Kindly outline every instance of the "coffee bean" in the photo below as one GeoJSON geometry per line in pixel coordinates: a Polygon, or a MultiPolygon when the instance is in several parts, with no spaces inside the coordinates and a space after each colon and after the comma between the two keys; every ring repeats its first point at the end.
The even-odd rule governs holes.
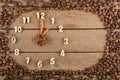
{"type": "MultiPolygon", "coordinates": [[[[120,31],[116,31],[116,29],[120,30],[120,10],[114,8],[113,6],[114,2],[118,2],[118,0],[74,0],[50,0],[50,2],[44,2],[42,6],[38,6],[39,0],[26,0],[27,5],[25,5],[23,6],[20,2],[13,0],[0,0],[0,3],[4,3],[5,5],[2,7],[0,8],[2,9],[0,13],[0,30],[3,29],[5,30],[5,33],[4,32],[0,32],[0,54],[3,54],[1,55],[0,56],[0,67],[7,66],[5,69],[0,69],[0,75],[5,75],[5,79],[3,80],[18,80],[22,79],[27,76],[29,79],[34,80],[51,80],[49,79],[58,80],[90,80],[94,79],[101,80],[118,80],[120,79],[119,74],[120,76],[120,31]],[[78,10],[88,12],[90,12],[94,14],[97,14],[100,19],[103,23],[107,32],[106,39],[105,54],[104,54],[102,59],[101,59],[98,61],[100,62],[95,65],[82,71],[80,70],[75,71],[69,70],[49,70],[51,71],[44,70],[38,71],[34,70],[30,70],[28,69],[24,66],[18,64],[13,58],[9,56],[10,53],[8,45],[8,39],[5,34],[10,34],[9,33],[10,25],[14,22],[17,17],[18,17],[23,13],[27,13],[32,11],[36,11],[37,10],[62,10],[60,11],[69,10],[78,10]],[[9,3],[15,5],[12,7],[8,5],[9,3]]],[[[44,38],[38,39],[42,40],[43,43],[40,44],[43,44],[46,40],[45,36],[44,38]]]]}

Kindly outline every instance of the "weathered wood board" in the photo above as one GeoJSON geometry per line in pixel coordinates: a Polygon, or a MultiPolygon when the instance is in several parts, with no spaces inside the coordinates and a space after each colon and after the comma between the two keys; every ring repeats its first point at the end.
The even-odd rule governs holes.
{"type": "Polygon", "coordinates": [[[22,14],[19,18],[16,19],[16,23],[15,21],[11,26],[11,28],[14,28],[14,26],[22,26],[23,28],[32,29],[39,29],[39,20],[37,18],[36,13],[39,12],[43,12],[45,13],[44,28],[58,28],[58,26],[62,26],[66,29],[70,28],[74,29],[72,28],[91,28],[89,29],[96,28],[104,28],[103,24],[100,20],[97,15],[93,15],[92,13],[88,13],[81,11],[57,11],[47,10],[49,11],[36,11],[30,12],[26,14],[27,13],[22,14]],[[30,17],[30,23],[28,24],[23,24],[23,17],[30,17]],[[55,18],[55,24],[51,24],[51,18],[55,18]]]}
{"type": "Polygon", "coordinates": [[[11,26],[12,29],[14,29],[14,26],[21,26],[23,29],[24,30],[20,33],[15,33],[14,30],[11,30],[9,35],[8,36],[10,40],[9,41],[9,45],[10,49],[12,52],[11,56],[20,64],[25,66],[30,69],[48,70],[57,69],[55,70],[63,69],[78,70],[82,70],[88,67],[92,66],[97,63],[100,58],[102,58],[106,41],[106,35],[107,31],[104,28],[103,24],[98,17],[98,16],[91,13],[88,13],[80,11],[58,11],[50,10],[44,11],[40,10],[42,11],[35,11],[28,13],[23,14],[19,17],[16,20],[11,26]],[[40,34],[39,33],[39,24],[40,26],[39,20],[36,15],[37,12],[45,12],[46,16],[44,17],[46,18],[44,21],[44,28],[50,28],[49,32],[47,34],[47,38],[48,38],[47,42],[44,47],[43,45],[42,47],[38,45],[35,39],[36,35],[40,34]],[[30,17],[30,23],[28,24],[24,24],[22,18],[24,17],[30,17]],[[39,60],[44,61],[43,66],[42,68],[38,68],[37,65],[37,61],[39,60]],[[14,55],[14,50],[16,49],[20,49],[20,55],[18,56],[14,55]],[[11,37],[13,37],[13,36],[17,38],[17,42],[14,44],[11,43],[11,37]],[[68,45],[64,45],[63,43],[64,41],[63,40],[64,38],[68,38],[69,39],[69,43],[68,45]],[[56,62],[55,65],[51,65],[50,62],[50,58],[55,58],[56,62]],[[30,64],[26,64],[26,57],[31,57],[31,61],[30,64]],[[60,56],[60,52],[61,50],[65,50],[65,54],[66,53],[64,57],[60,56]],[[63,33],[60,33],[58,27],[59,26],[63,26],[63,33]],[[51,24],[51,18],[55,18],[55,24],[51,24]]]}
{"type": "Polygon", "coordinates": [[[58,53],[23,53],[19,56],[14,56],[16,55],[12,54],[11,55],[19,64],[24,65],[28,68],[31,69],[46,70],[54,70],[52,69],[56,70],[60,69],[73,70],[82,70],[86,68],[87,67],[88,67],[92,66],[96,64],[101,57],[102,59],[103,54],[101,53],[66,53],[65,57],[60,56],[60,54],[58,53]],[[38,68],[37,66],[37,62],[39,61],[43,61],[43,66],[42,68],[38,68]],[[50,64],[50,58],[55,58],[55,62],[57,62],[53,65],[50,64]],[[28,64],[26,64],[26,57],[30,57],[31,59],[30,58],[30,63],[28,64]]]}
{"type": "Polygon", "coordinates": [[[39,34],[39,30],[25,30],[21,33],[16,34],[13,30],[12,30],[9,36],[10,40],[9,42],[9,46],[11,49],[11,51],[14,51],[14,49],[19,49],[23,52],[58,52],[62,50],[62,49],[66,51],[67,52],[98,52],[102,51],[103,53],[105,44],[106,31],[104,30],[65,30],[63,31],[65,32],[61,33],[56,30],[50,30],[47,35],[47,39],[48,39],[45,45],[43,46],[38,45],[36,40],[35,39],[37,34],[39,34]],[[17,42],[14,44],[12,44],[11,39],[14,35],[17,39],[17,42]],[[64,45],[64,38],[68,38],[69,39],[69,43],[68,45],[64,45]]]}

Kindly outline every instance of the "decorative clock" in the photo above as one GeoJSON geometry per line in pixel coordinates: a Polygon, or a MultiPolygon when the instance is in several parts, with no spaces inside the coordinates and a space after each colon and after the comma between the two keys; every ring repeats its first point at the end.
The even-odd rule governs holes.
{"type": "Polygon", "coordinates": [[[0,0],[0,58],[0,72],[1,80],[119,80],[120,78],[120,36],[120,31],[119,33],[120,25],[120,2],[116,0],[106,0],[108,1],[100,0],[60,0],[4,0],[6,1],[0,0]]]}

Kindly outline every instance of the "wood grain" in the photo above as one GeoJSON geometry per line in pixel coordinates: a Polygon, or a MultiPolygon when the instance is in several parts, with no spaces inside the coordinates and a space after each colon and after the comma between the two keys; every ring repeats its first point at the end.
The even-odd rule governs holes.
{"type": "Polygon", "coordinates": [[[52,10],[54,11],[50,10],[44,11],[40,10],[42,11],[35,11],[25,14],[27,13],[22,14],[19,18],[16,19],[16,23],[15,21],[11,26],[12,29],[14,26],[19,26],[17,25],[24,27],[22,28],[33,29],[39,28],[39,21],[36,16],[36,13],[39,12],[45,12],[46,16],[45,14],[46,19],[44,20],[45,24],[44,28],[59,28],[57,27],[62,25],[64,28],[104,28],[103,24],[100,20],[97,15],[91,13],[87,13],[82,11],[73,11],[75,10],[71,11],[56,11],[52,10]],[[29,17],[27,16],[31,17],[31,22],[28,24],[23,24],[23,19],[21,18],[25,17],[29,17]],[[55,24],[51,24],[51,19],[52,17],[55,18],[55,24]]]}
{"type": "Polygon", "coordinates": [[[87,67],[89,67],[95,65],[98,61],[98,60],[102,58],[103,54],[104,53],[100,54],[102,53],[65,53],[67,54],[63,57],[59,55],[61,54],[57,53],[23,53],[19,56],[14,56],[16,55],[12,54],[11,55],[16,61],[17,62],[20,64],[25,66],[30,69],[46,70],[54,70],[52,69],[58,70],[62,69],[67,70],[82,70],[86,68],[87,67]],[[37,66],[37,62],[39,61],[43,61],[43,66],[42,68],[38,68],[37,66]],[[50,60],[51,58],[55,58],[55,64],[53,65],[50,64],[50,60]],[[26,64],[26,59],[24,58],[28,57],[32,58],[30,59],[30,63],[28,64],[26,64]]]}
{"type": "Polygon", "coordinates": [[[41,10],[42,11],[35,11],[28,13],[23,14],[19,17],[16,20],[11,26],[11,28],[14,28],[14,26],[22,26],[23,30],[23,32],[21,33],[15,33],[14,30],[11,30],[9,37],[9,38],[10,40],[13,35],[14,36],[17,38],[17,43],[13,44],[11,43],[11,39],[9,42],[9,46],[12,52],[11,56],[16,60],[19,64],[24,65],[28,68],[31,69],[47,70],[51,70],[56,69],[56,70],[61,69],[80,70],[82,70],[88,67],[92,66],[97,63],[100,58],[102,58],[103,53],[105,44],[106,42],[106,33],[107,33],[105,29],[102,28],[104,28],[103,24],[100,20],[97,15],[91,13],[87,13],[82,11],[73,11],[75,10],[69,11],[59,11],[49,10],[45,11],[41,10]],[[38,45],[36,41],[35,40],[36,35],[39,34],[39,21],[36,17],[36,12],[45,12],[46,14],[46,19],[44,20],[45,24],[44,28],[50,28],[50,30],[47,35],[48,40],[47,41],[46,45],[42,47],[38,45]],[[27,16],[31,17],[31,22],[28,24],[23,24],[22,19],[24,17],[29,17],[27,16]],[[38,69],[36,65],[38,60],[40,60],[44,61],[44,63],[43,68],[38,69]],[[54,58],[53,57],[56,59],[56,63],[55,65],[51,65],[49,64],[50,58],[54,58]],[[58,26],[62,26],[61,25],[66,29],[63,33],[58,32],[58,26]],[[20,49],[20,56],[15,56],[14,53],[14,49],[20,49]],[[63,43],[63,39],[65,38],[69,38],[69,45],[64,45],[63,43]],[[29,65],[26,65],[26,61],[25,57],[31,57],[32,60],[31,61],[29,65]],[[65,50],[66,55],[65,57],[61,57],[60,54],[61,49],[65,50]],[[55,19],[55,24],[51,24],[51,20],[50,20],[53,16],[55,19]]]}
{"type": "Polygon", "coordinates": [[[12,44],[10,40],[9,45],[9,46],[13,52],[15,48],[19,49],[24,52],[58,52],[63,49],[68,52],[79,52],[86,51],[84,52],[88,51],[86,52],[94,51],[92,52],[97,51],[104,51],[105,42],[106,32],[105,30],[65,30],[63,31],[65,32],[61,33],[56,30],[50,30],[47,35],[47,39],[48,39],[46,44],[45,45],[41,47],[42,46],[38,45],[35,39],[36,35],[39,34],[39,30],[25,30],[21,33],[16,33],[12,30],[9,36],[9,37],[11,41],[11,37],[14,36],[17,38],[17,42],[14,44],[12,44]],[[64,45],[63,42],[64,42],[63,40],[64,38],[68,38],[69,40],[69,45],[64,45]]]}

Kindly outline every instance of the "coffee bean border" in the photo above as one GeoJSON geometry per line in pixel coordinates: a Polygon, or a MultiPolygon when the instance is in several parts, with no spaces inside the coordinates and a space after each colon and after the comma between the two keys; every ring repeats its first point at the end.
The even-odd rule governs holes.
{"type": "Polygon", "coordinates": [[[120,9],[115,9],[116,5],[113,3],[118,2],[120,1],[118,0],[51,0],[51,2],[43,3],[45,4],[41,7],[37,4],[39,0],[26,0],[26,2],[27,4],[23,6],[21,2],[19,2],[12,0],[0,0],[0,3],[4,3],[3,7],[2,5],[2,10],[0,14],[0,28],[6,32],[0,32],[0,55],[1,53],[0,60],[0,70],[0,76],[5,76],[5,79],[3,80],[25,80],[23,79],[27,76],[29,79],[27,80],[52,80],[50,79],[57,80],[90,80],[94,79],[101,80],[120,80],[120,30],[119,32],[120,26],[120,9]],[[50,9],[55,10],[59,10],[63,11],[68,10],[79,10],[94,13],[92,14],[97,14],[104,25],[106,30],[107,30],[105,51],[103,58],[100,59],[98,63],[91,67],[87,68],[86,69],[82,71],[78,70],[77,71],[65,70],[52,70],[48,71],[44,70],[36,71],[38,70],[30,70],[28,69],[24,66],[18,64],[13,58],[9,56],[10,53],[8,45],[8,41],[9,39],[5,36],[10,34],[9,33],[10,26],[15,20],[18,17],[23,13],[27,13],[32,11],[41,10],[48,10],[50,9]],[[14,5],[15,6],[10,6],[10,4],[14,5]]]}

